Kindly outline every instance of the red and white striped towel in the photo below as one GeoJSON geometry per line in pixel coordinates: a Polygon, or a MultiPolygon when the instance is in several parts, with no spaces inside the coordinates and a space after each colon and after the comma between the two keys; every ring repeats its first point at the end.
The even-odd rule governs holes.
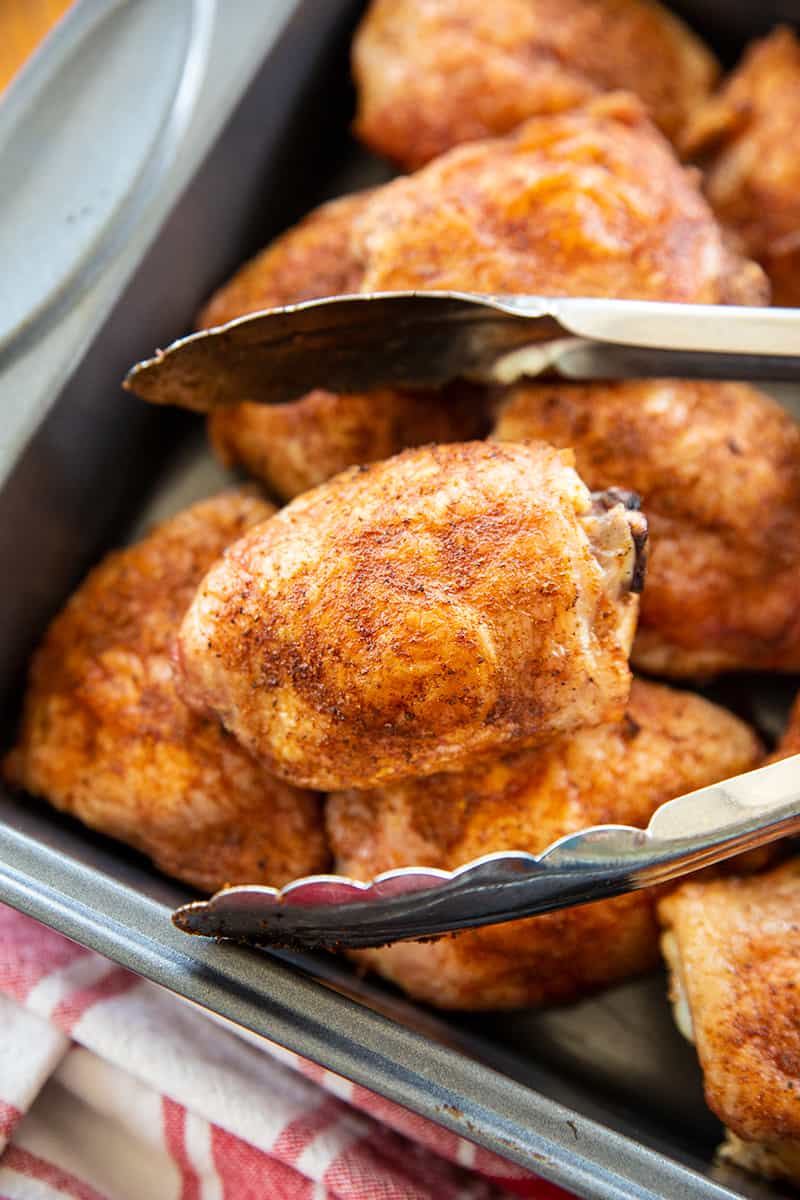
{"type": "Polygon", "coordinates": [[[491,1153],[271,1043],[250,1044],[170,994],[0,904],[0,1200],[448,1200],[501,1200],[512,1195],[557,1200],[568,1195],[491,1153]]]}

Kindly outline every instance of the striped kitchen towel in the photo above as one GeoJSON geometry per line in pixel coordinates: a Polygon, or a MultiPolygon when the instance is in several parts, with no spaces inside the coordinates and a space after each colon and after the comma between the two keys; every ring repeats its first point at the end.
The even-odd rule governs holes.
{"type": "Polygon", "coordinates": [[[174,996],[0,904],[0,1200],[352,1200],[502,1200],[513,1195],[563,1200],[568,1194],[478,1146],[264,1040],[246,1041],[174,996]]]}

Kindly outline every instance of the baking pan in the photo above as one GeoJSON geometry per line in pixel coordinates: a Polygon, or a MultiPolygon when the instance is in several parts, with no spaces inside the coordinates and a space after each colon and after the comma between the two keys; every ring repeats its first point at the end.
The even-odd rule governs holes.
{"type": "MultiPolygon", "coordinates": [[[[0,235],[26,264],[21,284],[0,294],[0,394],[4,416],[0,455],[0,712],[2,745],[12,739],[25,664],[45,625],[92,561],[145,525],[214,490],[228,477],[209,458],[201,427],[187,416],[150,409],[119,389],[128,365],[189,328],[198,305],[240,260],[321,199],[387,177],[387,168],[353,147],[347,132],[352,106],[347,67],[347,44],[362,5],[346,0],[275,0],[260,6],[245,0],[140,0],[134,5],[82,0],[28,67],[0,113],[0,145],[13,151],[0,182],[0,235]],[[162,82],[143,123],[125,133],[127,169],[111,179],[103,154],[88,160],[81,136],[97,149],[115,135],[106,110],[132,120],[125,89],[158,75],[162,82]],[[54,112],[64,116],[57,130],[83,165],[84,193],[75,190],[74,173],[43,202],[30,147],[46,136],[54,112]],[[74,119],[87,79],[96,99],[80,123],[74,119]],[[12,160],[17,187],[8,185],[12,160]]],[[[782,1190],[712,1163],[721,1128],[704,1105],[695,1054],[673,1027],[661,974],[637,980],[565,1009],[492,1015],[438,1015],[403,1000],[390,986],[360,979],[339,959],[268,954],[186,938],[172,927],[168,914],[189,893],[156,873],[143,859],[38,803],[0,793],[0,899],[230,1021],[318,1062],[585,1196],[608,1199],[780,1197],[782,1190]]],[[[775,734],[798,680],[742,678],[714,689],[717,697],[775,734]]]]}

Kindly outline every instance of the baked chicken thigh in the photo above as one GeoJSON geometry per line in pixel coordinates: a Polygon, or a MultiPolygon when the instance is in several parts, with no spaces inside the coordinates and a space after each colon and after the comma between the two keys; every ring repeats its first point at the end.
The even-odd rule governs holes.
{"type": "MultiPolygon", "coordinates": [[[[413,864],[452,869],[488,853],[505,850],[540,851],[557,838],[597,823],[646,825],[655,809],[670,798],[755,766],[759,755],[758,740],[738,718],[694,695],[635,679],[623,721],[564,736],[539,749],[494,760],[461,773],[407,781],[370,791],[334,793],[327,800],[327,821],[337,871],[364,881],[390,869],[413,864]]],[[[569,1000],[653,966],[659,955],[653,891],[639,891],[606,901],[462,933],[430,943],[400,942],[388,947],[358,952],[354,957],[397,984],[414,997],[444,1008],[504,1008],[569,1000]]]]}
{"type": "MultiPolygon", "coordinates": [[[[259,309],[337,293],[398,288],[433,288],[605,296],[699,302],[760,302],[766,295],[762,270],[727,252],[718,227],[692,176],[682,169],[633,96],[602,96],[577,112],[531,120],[512,136],[459,148],[412,177],[326,204],[285,234],[241,270],[213,298],[200,317],[203,325],[216,325],[259,309]]],[[[366,395],[337,395],[319,390],[287,406],[242,405],[216,412],[210,419],[211,440],[226,463],[239,463],[283,497],[297,495],[348,466],[382,459],[410,445],[480,437],[489,427],[479,389],[459,383],[438,394],[388,391],[366,395]]]]}
{"type": "Polygon", "coordinates": [[[558,733],[623,715],[630,684],[627,660],[635,620],[645,527],[628,494],[591,495],[571,466],[571,454],[542,445],[514,446],[475,442],[411,450],[369,468],[353,468],[297,499],[234,545],[205,578],[183,622],[179,641],[184,693],[191,705],[210,711],[271,770],[296,785],[322,788],[371,786],[381,781],[457,768],[487,754],[546,740],[558,733]]]}
{"type": "Polygon", "coordinates": [[[459,143],[507,132],[530,116],[556,112],[576,106],[597,93],[621,88],[638,94],[663,132],[672,139],[679,137],[685,123],[713,87],[719,70],[713,56],[682,22],[653,0],[492,0],[373,0],[353,42],[353,71],[359,94],[355,133],[372,148],[412,170],[459,143]]]}
{"type": "Polygon", "coordinates": [[[632,662],[645,671],[673,677],[705,677],[731,669],[800,671],[800,427],[778,404],[758,389],[742,384],[680,381],[648,381],[584,385],[562,383],[522,385],[511,390],[499,414],[493,437],[516,442],[531,438],[574,449],[577,469],[590,487],[599,489],[623,483],[639,492],[651,531],[650,556],[632,662]]]}
{"type": "Polygon", "coordinates": [[[800,41],[789,28],[780,28],[752,46],[716,96],[697,112],[684,137],[685,150],[704,164],[707,197],[722,223],[732,233],[742,252],[761,262],[770,277],[775,304],[800,306],[800,149],[797,130],[800,123],[800,41]]]}
{"type": "MultiPolygon", "coordinates": [[[[728,1128],[720,1156],[758,1174],[800,1182],[800,857],[796,856],[760,874],[689,879],[659,903],[658,915],[663,927],[662,949],[670,974],[670,993],[679,1030],[696,1045],[703,1073],[707,1103],[728,1128]]],[[[766,761],[774,761],[800,752],[800,700],[798,696],[778,748],[766,761]]]]}
{"type": "Polygon", "coordinates": [[[663,951],[671,972],[671,989],[679,1028],[695,1044],[703,1071],[706,1101],[728,1128],[720,1156],[758,1174],[800,1182],[800,952],[800,859],[795,857],[762,874],[687,883],[661,903],[659,910],[664,927],[663,951]]]}
{"type": "Polygon", "coordinates": [[[145,852],[161,870],[208,892],[232,881],[280,885],[301,874],[325,869],[328,859],[320,797],[275,779],[225,732],[217,720],[192,713],[177,693],[171,649],[180,622],[202,576],[230,542],[272,514],[272,507],[254,496],[232,492],[199,503],[162,524],[137,544],[113,553],[91,572],[49,629],[32,662],[18,744],[5,761],[6,778],[90,825],[145,852]]]}
{"type": "Polygon", "coordinates": [[[360,291],[418,289],[593,296],[705,303],[758,303],[767,298],[762,270],[730,252],[692,173],[683,169],[634,96],[615,92],[591,101],[582,108],[557,115],[532,118],[507,136],[457,147],[411,176],[399,178],[376,190],[354,219],[352,241],[363,267],[360,291]]]}
{"type": "MultiPolygon", "coordinates": [[[[207,425],[214,450],[226,465],[239,465],[282,498],[290,498],[312,488],[351,465],[383,460],[407,447],[426,443],[469,439],[486,433],[487,423],[478,389],[459,383],[435,395],[387,389],[369,394],[338,394],[318,388],[292,404],[273,406],[247,403],[213,412],[207,425]]],[[[246,265],[210,301],[199,316],[201,327],[218,325],[261,309],[359,290],[362,268],[350,245],[352,222],[374,193],[367,191],[332,201],[313,212],[246,265]]]]}

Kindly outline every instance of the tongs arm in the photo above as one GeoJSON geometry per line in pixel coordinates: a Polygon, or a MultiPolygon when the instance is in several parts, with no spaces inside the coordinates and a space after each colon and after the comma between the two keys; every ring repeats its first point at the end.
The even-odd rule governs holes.
{"type": "Polygon", "coordinates": [[[657,810],[646,830],[625,826],[598,826],[562,837],[539,854],[504,852],[487,855],[451,872],[423,867],[401,868],[365,883],[339,876],[314,876],[292,882],[281,891],[255,885],[226,888],[210,899],[182,906],[172,917],[178,927],[187,932],[259,945],[311,949],[357,949],[408,939],[419,939],[544,913],[660,884],[800,830],[800,754],[671,800],[657,810]]]}
{"type": "Polygon", "coordinates": [[[800,309],[775,309],[594,299],[499,296],[453,292],[402,292],[331,297],[255,313],[179,340],[131,369],[124,385],[145,399],[204,412],[243,401],[268,404],[288,402],[317,387],[339,392],[368,391],[389,387],[437,388],[459,377],[486,384],[509,384],[520,378],[550,373],[574,380],[661,377],[692,377],[800,382],[800,309]]]}

